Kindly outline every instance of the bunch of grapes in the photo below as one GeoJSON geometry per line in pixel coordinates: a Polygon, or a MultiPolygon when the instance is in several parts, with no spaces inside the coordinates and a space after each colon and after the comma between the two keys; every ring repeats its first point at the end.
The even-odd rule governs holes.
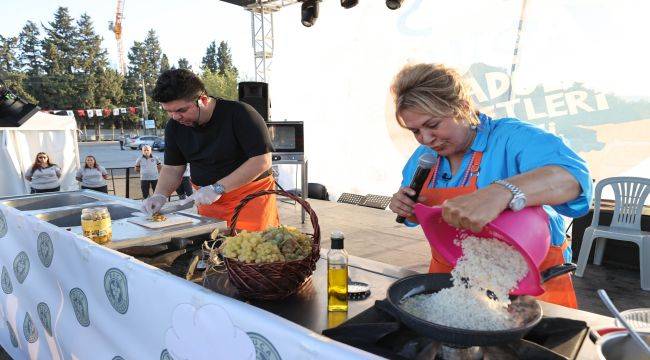
{"type": "Polygon", "coordinates": [[[242,231],[237,236],[226,238],[222,251],[224,256],[244,262],[249,263],[264,263],[299,260],[304,258],[311,253],[312,245],[312,238],[308,235],[302,233],[295,228],[284,226],[280,226],[275,228],[270,228],[262,232],[252,232],[242,231]]]}

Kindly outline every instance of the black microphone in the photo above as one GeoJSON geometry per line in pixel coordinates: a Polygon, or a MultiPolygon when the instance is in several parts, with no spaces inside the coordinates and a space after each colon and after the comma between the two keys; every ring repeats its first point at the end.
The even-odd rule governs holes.
{"type": "Polygon", "coordinates": [[[442,174],[442,179],[446,181],[448,181],[452,179],[452,178],[451,174],[445,173],[442,174]]]}
{"type": "MultiPolygon", "coordinates": [[[[412,196],[408,196],[411,200],[416,201],[425,182],[428,176],[429,171],[434,165],[436,163],[437,157],[436,155],[430,153],[426,153],[421,155],[418,161],[418,166],[414,175],[411,184],[408,186],[412,189],[415,190],[415,194],[412,196]]],[[[402,216],[397,216],[396,222],[401,223],[405,222],[406,218],[402,216]]]]}

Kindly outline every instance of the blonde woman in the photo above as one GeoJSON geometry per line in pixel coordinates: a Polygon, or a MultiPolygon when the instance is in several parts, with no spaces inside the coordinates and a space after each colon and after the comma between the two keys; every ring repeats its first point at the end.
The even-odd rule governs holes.
{"type": "Polygon", "coordinates": [[[88,189],[97,191],[107,193],[107,188],[106,179],[108,179],[108,173],[103,167],[98,164],[94,156],[88,155],[85,159],[84,166],[77,171],[76,177],[77,181],[81,182],[81,189],[88,189]]]}
{"type": "MultiPolygon", "coordinates": [[[[511,118],[493,119],[484,114],[477,112],[461,76],[454,70],[443,65],[429,64],[418,64],[405,67],[397,74],[392,86],[398,124],[409,130],[420,144],[404,167],[402,186],[394,195],[389,208],[397,214],[409,218],[407,225],[414,226],[413,209],[415,202],[408,198],[416,193],[409,187],[421,155],[429,152],[437,157],[437,164],[433,166],[417,201],[431,206],[438,205],[442,206],[444,220],[453,226],[477,232],[506,209],[517,211],[526,206],[543,205],[548,215],[552,243],[547,257],[540,266],[542,270],[571,260],[571,249],[564,236],[564,223],[560,214],[569,217],[578,217],[587,213],[592,193],[591,181],[585,162],[558,137],[532,124],[511,118]]],[[[552,279],[543,285],[546,291],[539,299],[575,308],[577,303],[569,274],[552,279]]],[[[451,267],[433,248],[429,272],[450,272],[451,267]]]]}
{"type": "Polygon", "coordinates": [[[50,162],[49,156],[44,152],[39,152],[36,156],[34,163],[27,170],[25,174],[25,179],[30,182],[31,192],[32,194],[36,193],[55,192],[60,190],[60,185],[61,169],[55,164],[50,162]]]}

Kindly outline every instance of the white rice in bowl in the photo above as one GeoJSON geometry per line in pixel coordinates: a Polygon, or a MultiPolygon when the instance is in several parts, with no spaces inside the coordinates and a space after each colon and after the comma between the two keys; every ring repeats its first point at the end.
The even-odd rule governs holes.
{"type": "Polygon", "coordinates": [[[456,328],[479,330],[504,330],[519,326],[520,320],[508,312],[508,306],[510,302],[508,294],[528,272],[528,266],[522,255],[516,249],[498,239],[486,238],[468,237],[459,242],[463,252],[452,272],[453,286],[432,294],[415,295],[404,300],[401,305],[403,309],[413,315],[433,323],[456,328]],[[491,299],[486,293],[488,289],[496,295],[496,299],[491,299]]]}

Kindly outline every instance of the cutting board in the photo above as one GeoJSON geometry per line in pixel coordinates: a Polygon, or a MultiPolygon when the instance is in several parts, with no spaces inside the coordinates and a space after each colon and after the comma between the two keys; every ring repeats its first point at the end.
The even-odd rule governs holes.
{"type": "Polygon", "coordinates": [[[192,218],[181,215],[171,214],[169,215],[164,215],[168,218],[164,221],[160,222],[154,222],[147,219],[147,217],[136,217],[128,218],[127,221],[147,228],[154,229],[158,229],[171,226],[188,223],[192,223],[192,218]]]}

